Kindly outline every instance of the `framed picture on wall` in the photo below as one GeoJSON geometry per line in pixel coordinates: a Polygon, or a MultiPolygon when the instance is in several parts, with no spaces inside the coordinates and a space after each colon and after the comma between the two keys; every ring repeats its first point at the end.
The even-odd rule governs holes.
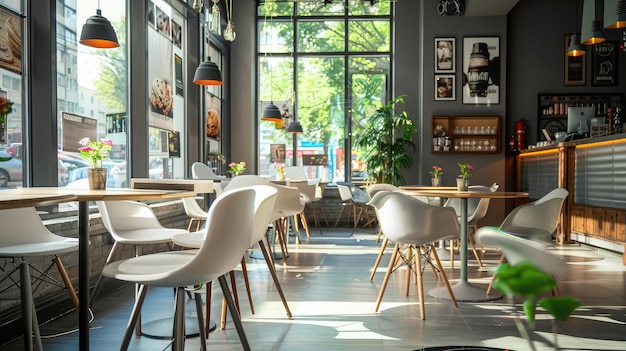
{"type": "Polygon", "coordinates": [[[435,75],[435,101],[453,100],[451,101],[456,100],[455,93],[455,75],[435,75]]]}
{"type": "Polygon", "coordinates": [[[564,86],[584,86],[586,83],[585,79],[586,55],[577,56],[575,57],[566,55],[571,39],[572,34],[567,34],[569,35],[565,35],[564,52],[565,61],[564,66],[564,86]]]}
{"type": "Polygon", "coordinates": [[[499,37],[465,37],[463,40],[463,77],[462,88],[463,104],[487,104],[485,105],[499,104],[500,64],[500,52],[499,37]]]}
{"type": "Polygon", "coordinates": [[[455,38],[435,38],[435,73],[455,73],[455,64],[456,60],[455,49],[455,38]]]}
{"type": "Polygon", "coordinates": [[[592,46],[592,86],[612,86],[617,85],[617,80],[616,43],[608,41],[602,43],[596,44],[592,46]]]}
{"type": "Polygon", "coordinates": [[[0,67],[13,71],[19,74],[23,73],[22,72],[22,20],[20,16],[10,11],[4,9],[0,7],[0,35],[0,41],[3,45],[0,45],[0,67]]]}

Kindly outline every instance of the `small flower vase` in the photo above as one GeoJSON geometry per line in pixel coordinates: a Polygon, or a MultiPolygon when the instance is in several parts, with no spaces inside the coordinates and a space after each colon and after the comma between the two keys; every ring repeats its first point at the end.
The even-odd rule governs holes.
{"type": "Polygon", "coordinates": [[[456,179],[457,183],[457,190],[460,191],[468,191],[469,185],[469,181],[468,179],[458,178],[456,179]]]}
{"type": "Polygon", "coordinates": [[[431,185],[434,187],[439,187],[440,185],[440,179],[442,178],[438,177],[434,177],[432,178],[431,179],[431,185]]]}
{"type": "Polygon", "coordinates": [[[286,173],[277,173],[276,176],[276,180],[283,181],[286,179],[285,174],[286,173]]]}
{"type": "Polygon", "coordinates": [[[106,190],[108,168],[88,168],[87,170],[89,186],[90,190],[106,190]]]}

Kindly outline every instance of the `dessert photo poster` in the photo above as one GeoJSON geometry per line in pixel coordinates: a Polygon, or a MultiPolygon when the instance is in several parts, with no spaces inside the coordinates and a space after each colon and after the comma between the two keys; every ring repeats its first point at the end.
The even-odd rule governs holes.
{"type": "Polygon", "coordinates": [[[149,82],[148,101],[150,109],[149,116],[149,126],[166,130],[174,130],[174,105],[173,93],[175,89],[173,66],[171,63],[174,56],[172,42],[166,37],[159,33],[153,28],[149,27],[148,32],[148,39],[150,51],[159,54],[148,55],[148,72],[149,82]]]}
{"type": "Polygon", "coordinates": [[[0,67],[13,71],[19,74],[22,74],[22,21],[20,16],[1,7],[0,8],[0,67]]]}

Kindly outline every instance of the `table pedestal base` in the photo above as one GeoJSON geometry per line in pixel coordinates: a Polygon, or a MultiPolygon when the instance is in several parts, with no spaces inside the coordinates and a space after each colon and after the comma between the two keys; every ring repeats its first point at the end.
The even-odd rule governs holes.
{"type": "MultiPolygon", "coordinates": [[[[451,287],[456,300],[459,302],[480,302],[496,300],[504,297],[501,293],[494,291],[489,295],[486,294],[486,290],[475,286],[466,281],[460,281],[451,287]]],[[[450,299],[447,289],[444,287],[429,290],[428,294],[433,297],[443,299],[450,299]]]]}
{"type": "MultiPolygon", "coordinates": [[[[147,322],[142,325],[142,335],[151,338],[172,340],[173,320],[174,319],[168,318],[147,322]]],[[[185,320],[185,333],[186,337],[195,337],[199,336],[198,323],[198,319],[191,317],[187,317],[185,320]]],[[[209,324],[209,332],[216,330],[216,323],[210,319],[209,324]]]]}

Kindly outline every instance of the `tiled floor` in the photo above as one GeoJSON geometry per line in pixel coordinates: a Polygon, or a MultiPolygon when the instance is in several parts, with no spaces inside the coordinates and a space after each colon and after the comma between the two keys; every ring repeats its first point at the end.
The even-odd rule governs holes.
{"type": "MultiPolygon", "coordinates": [[[[288,320],[263,260],[248,259],[248,268],[251,281],[255,314],[251,314],[241,278],[238,284],[244,327],[253,350],[261,351],[278,350],[316,351],[321,350],[413,350],[431,346],[454,345],[477,345],[518,350],[531,350],[529,344],[520,337],[514,325],[514,310],[505,300],[477,303],[459,303],[458,310],[448,301],[426,296],[426,320],[420,320],[416,286],[412,285],[409,298],[404,296],[404,272],[393,273],[379,312],[374,312],[375,301],[390,255],[386,254],[373,281],[368,281],[372,266],[380,246],[375,241],[376,236],[371,229],[361,230],[351,236],[349,231],[324,229],[324,236],[314,229],[310,241],[298,245],[290,244],[288,260],[277,260],[278,274],[294,317],[288,320]]],[[[626,350],[626,266],[622,265],[620,256],[584,246],[574,245],[554,249],[570,264],[568,274],[557,277],[561,293],[578,297],[583,304],[569,320],[559,323],[557,335],[550,332],[550,323],[544,313],[539,315],[534,344],[538,350],[554,350],[556,342],[561,350],[626,350]]],[[[98,301],[93,308],[94,318],[90,335],[91,350],[118,350],[133,300],[133,287],[128,287],[98,301]]],[[[172,289],[154,289],[149,292],[143,311],[143,322],[172,316],[173,294],[172,289]]],[[[209,335],[208,350],[242,350],[241,344],[230,318],[224,330],[217,329],[209,335]]],[[[470,254],[469,282],[486,288],[489,281],[488,269],[496,266],[500,254],[488,249],[485,256],[486,268],[480,270],[470,254]]],[[[77,350],[78,333],[71,333],[67,335],[44,339],[45,350],[77,350]]],[[[132,339],[130,350],[168,350],[169,341],[142,336],[132,339]]],[[[42,327],[42,333],[47,335],[66,331],[76,325],[76,315],[72,313],[42,327]]],[[[213,295],[212,319],[219,321],[221,293],[217,287],[213,295]]],[[[443,285],[427,269],[424,274],[426,291],[443,285]]],[[[458,260],[452,272],[449,262],[443,261],[452,284],[459,278],[458,260]]],[[[22,350],[22,342],[19,338],[11,344],[2,346],[1,350],[22,350]]],[[[187,350],[198,350],[198,338],[189,338],[186,343],[187,350]]],[[[195,311],[193,301],[189,300],[187,314],[192,316],[195,311]]]]}

